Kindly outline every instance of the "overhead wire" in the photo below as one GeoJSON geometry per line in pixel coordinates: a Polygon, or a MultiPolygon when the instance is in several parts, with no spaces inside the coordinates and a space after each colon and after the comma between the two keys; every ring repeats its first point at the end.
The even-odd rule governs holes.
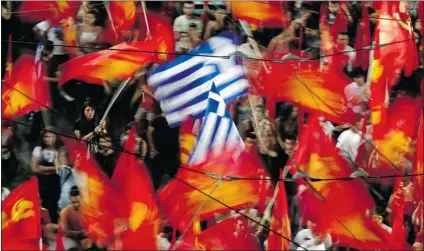
{"type": "MultiPolygon", "coordinates": [[[[327,180],[351,180],[355,178],[348,177],[346,178],[320,179],[318,178],[310,178],[310,180],[314,182],[327,180]]],[[[196,188],[187,183],[189,185],[194,189],[195,189],[214,200],[230,209],[231,207],[208,195],[196,188]]],[[[132,50],[120,50],[123,51],[129,51],[151,53],[172,54],[172,53],[148,51],[132,50]]],[[[279,60],[271,60],[256,58],[247,57],[246,55],[242,55],[246,57],[245,58],[253,60],[264,61],[279,62],[279,60]]],[[[279,234],[268,227],[264,226],[268,230],[273,232],[283,238],[295,244],[300,247],[297,243],[295,243],[289,239],[279,234]]],[[[307,61],[325,57],[334,56],[338,54],[332,55],[326,55],[315,58],[308,58],[303,60],[307,61]]],[[[240,214],[249,219],[260,225],[260,223],[252,219],[246,215],[244,215],[239,212],[240,214]]],[[[408,41],[411,40],[415,40],[415,38],[406,40],[390,43],[391,44],[408,41]]],[[[31,42],[13,41],[11,43],[25,43],[29,44],[31,42]]],[[[189,53],[175,53],[175,55],[190,55],[189,53]]],[[[391,178],[396,177],[401,177],[412,176],[414,175],[394,176],[392,174],[391,178]]],[[[69,46],[63,45],[63,47],[72,47],[85,48],[80,46],[69,46]]],[[[235,177],[230,178],[237,179],[245,179],[247,178],[235,177]]],[[[191,55],[193,56],[212,56],[210,55],[191,55]]],[[[368,48],[363,48],[355,50],[354,51],[364,50],[368,48]]],[[[229,56],[224,56],[220,58],[229,58],[229,56]]],[[[378,177],[374,177],[375,178],[383,178],[383,176],[378,177]]],[[[340,54],[344,54],[347,52],[337,53],[340,54]]],[[[129,151],[125,153],[131,154],[129,151]]],[[[180,180],[181,182],[185,183],[184,181],[180,180]]],[[[32,44],[38,44],[37,42],[32,44]]],[[[373,177],[367,177],[372,179],[373,177]]],[[[216,57],[221,57],[219,56],[213,56],[216,57]]],[[[50,109],[55,112],[57,111],[50,109]]],[[[37,11],[42,11],[41,9],[37,11]]],[[[373,19],[378,19],[377,17],[373,19]]],[[[423,175],[422,173],[418,175],[423,175]]],[[[125,151],[120,150],[123,152],[125,151]]],[[[402,21],[404,20],[399,20],[402,21]]],[[[9,42],[11,41],[6,41],[9,42]]],[[[70,136],[65,136],[68,137],[70,136]]],[[[281,180],[284,181],[286,180],[281,180]]]]}
{"type": "MultiPolygon", "coordinates": [[[[192,53],[188,52],[169,52],[148,50],[120,49],[110,47],[108,48],[103,48],[100,50],[119,51],[129,52],[144,53],[149,53],[165,55],[187,56],[206,57],[213,58],[230,59],[232,56],[237,55],[248,60],[262,61],[267,62],[280,63],[284,63],[286,60],[274,59],[262,58],[250,57],[239,51],[235,53],[228,55],[197,54],[192,53]]],[[[416,38],[410,38],[408,39],[382,44],[366,47],[350,50],[329,54],[317,56],[318,57],[302,58],[296,60],[303,62],[308,62],[314,60],[319,60],[323,58],[327,58],[348,53],[375,49],[377,46],[380,47],[388,46],[405,42],[418,39],[416,38]]],[[[14,40],[10,41],[6,40],[2,40],[3,43],[19,44],[36,45],[48,45],[50,44],[35,42],[14,40]]],[[[89,46],[67,45],[53,45],[59,47],[72,48],[90,49],[94,48],[89,46]]],[[[127,43],[130,45],[132,43],[127,43]]]]}

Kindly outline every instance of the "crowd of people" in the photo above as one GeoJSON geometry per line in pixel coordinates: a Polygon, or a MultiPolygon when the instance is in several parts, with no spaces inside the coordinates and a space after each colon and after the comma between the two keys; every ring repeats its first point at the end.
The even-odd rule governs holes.
{"type": "MultiPolygon", "coordinates": [[[[48,21],[32,24],[21,22],[16,13],[20,3],[5,0],[2,4],[2,42],[7,41],[9,33],[17,41],[44,42],[42,60],[47,66],[52,108],[32,112],[17,122],[2,120],[2,200],[23,181],[34,175],[38,176],[40,193],[44,242],[54,250],[55,234],[58,227],[62,228],[67,250],[90,250],[98,248],[84,233],[78,212],[80,205],[80,192],[73,175],[73,164],[63,142],[63,137],[71,137],[90,142],[90,151],[107,177],[112,176],[123,147],[133,126],[137,128],[135,155],[144,162],[149,171],[156,191],[164,186],[177,172],[180,166],[180,129],[170,127],[147,81],[149,73],[158,64],[149,64],[138,71],[113,105],[106,118],[102,119],[117,87],[109,83],[98,85],[72,80],[62,85],[58,85],[61,74],[60,66],[71,58],[65,50],[61,26],[52,27],[48,21]]],[[[283,102],[271,104],[276,111],[274,115],[267,111],[269,101],[261,97],[244,95],[231,105],[231,115],[248,151],[258,153],[274,186],[296,145],[300,127],[307,122],[307,114],[300,115],[299,107],[283,102]]],[[[320,121],[326,133],[335,139],[342,156],[350,163],[355,161],[363,137],[370,139],[372,133],[369,129],[365,135],[360,134],[363,123],[371,123],[363,118],[363,114],[369,114],[370,78],[366,71],[354,64],[358,53],[353,49],[355,42],[361,35],[356,33],[362,14],[362,6],[366,4],[371,26],[371,36],[375,31],[377,14],[369,2],[354,1],[343,4],[331,0],[328,4],[328,19],[330,26],[342,10],[347,23],[347,30],[336,31],[333,52],[340,54],[338,68],[352,80],[344,91],[350,107],[357,116],[357,123],[350,128],[332,123],[324,118],[320,121]]],[[[322,2],[308,1],[294,1],[288,3],[287,14],[290,22],[288,28],[268,29],[257,27],[252,31],[261,53],[276,60],[298,58],[322,58],[302,63],[294,62],[295,67],[324,68],[331,63],[332,57],[323,57],[319,15],[322,2]]],[[[181,53],[189,52],[205,41],[223,31],[241,32],[246,42],[239,50],[246,55],[256,55],[246,36],[231,16],[231,5],[223,2],[209,2],[208,6],[200,2],[165,2],[147,2],[147,8],[163,15],[173,27],[176,52],[181,53]]],[[[104,3],[95,1],[81,1],[76,17],[78,56],[111,47],[103,38],[108,15],[104,3]]],[[[286,188],[293,241],[311,250],[339,250],[330,235],[316,238],[314,230],[314,222],[301,220],[298,198],[299,188],[295,182],[286,182],[286,188]]],[[[422,250],[424,241],[422,223],[418,212],[423,206],[423,198],[418,198],[413,182],[405,181],[404,188],[406,207],[405,213],[406,239],[417,250],[422,250]]],[[[376,185],[372,188],[377,190],[376,207],[372,215],[389,233],[392,225],[390,207],[393,185],[376,185]]],[[[389,94],[392,99],[403,94],[419,99],[422,95],[419,89],[423,76],[423,58],[420,50],[420,67],[408,78],[402,77],[389,94]]],[[[235,237],[247,235],[242,231],[248,231],[259,248],[266,249],[267,235],[263,232],[258,232],[258,224],[235,217],[235,237]]],[[[420,31],[424,20],[418,20],[417,2],[406,2],[405,6],[410,14],[418,47],[423,35],[420,31]]],[[[163,224],[158,239],[158,248],[168,250],[172,237],[172,228],[163,224]]],[[[35,49],[36,45],[15,43],[11,54],[15,59],[22,53],[35,49]]],[[[254,60],[245,60],[251,78],[255,76],[260,63],[254,60]]],[[[253,218],[260,220],[265,210],[251,209],[247,212],[253,218]]],[[[5,66],[8,44],[2,43],[2,65],[5,66]]],[[[126,37],[127,41],[132,41],[138,32],[136,28],[126,37]]],[[[267,195],[271,199],[272,192],[267,195]]]]}

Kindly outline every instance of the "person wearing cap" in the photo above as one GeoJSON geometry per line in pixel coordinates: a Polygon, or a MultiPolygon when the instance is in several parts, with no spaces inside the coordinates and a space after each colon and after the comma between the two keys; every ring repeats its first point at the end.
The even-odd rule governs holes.
{"type": "Polygon", "coordinates": [[[368,107],[367,108],[367,103],[370,96],[370,86],[365,80],[365,73],[359,66],[353,69],[351,74],[353,82],[349,84],[345,87],[344,92],[348,102],[348,108],[352,108],[353,112],[358,114],[362,114],[367,111],[368,107]]]}

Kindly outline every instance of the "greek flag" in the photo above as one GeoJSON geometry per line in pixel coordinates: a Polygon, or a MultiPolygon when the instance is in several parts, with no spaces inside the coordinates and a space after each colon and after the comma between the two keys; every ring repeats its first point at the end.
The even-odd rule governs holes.
{"type": "Polygon", "coordinates": [[[170,126],[173,127],[177,126],[183,121],[190,116],[197,118],[201,117],[204,113],[208,104],[208,98],[212,83],[215,83],[218,91],[224,99],[225,103],[231,102],[246,92],[249,86],[248,80],[245,77],[241,63],[235,56],[227,57],[236,53],[239,39],[231,33],[222,33],[205,42],[196,49],[189,52],[189,55],[183,55],[172,61],[159,66],[153,70],[148,80],[148,84],[153,88],[155,97],[160,103],[161,108],[170,126]]]}
{"type": "Polygon", "coordinates": [[[245,149],[245,146],[234,123],[223,99],[220,95],[215,86],[213,84],[211,90],[209,93],[208,103],[200,132],[188,162],[191,164],[195,164],[204,161],[208,155],[217,156],[227,149],[236,150],[235,154],[238,154],[245,149]]]}

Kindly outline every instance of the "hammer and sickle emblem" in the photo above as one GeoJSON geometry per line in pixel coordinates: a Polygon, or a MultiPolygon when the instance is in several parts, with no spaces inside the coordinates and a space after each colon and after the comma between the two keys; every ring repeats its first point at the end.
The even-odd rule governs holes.
{"type": "Polygon", "coordinates": [[[34,205],[34,203],[30,201],[23,199],[21,199],[17,201],[12,208],[11,213],[11,220],[15,222],[17,222],[23,219],[29,218],[30,217],[35,216],[35,211],[33,210],[32,209],[34,205]]]}
{"type": "Polygon", "coordinates": [[[8,217],[6,212],[2,211],[2,229],[6,228],[9,224],[10,222],[14,222],[15,223],[27,218],[35,216],[35,211],[33,210],[34,204],[33,202],[23,199],[19,199],[13,206],[11,212],[10,218],[8,217]]]}

